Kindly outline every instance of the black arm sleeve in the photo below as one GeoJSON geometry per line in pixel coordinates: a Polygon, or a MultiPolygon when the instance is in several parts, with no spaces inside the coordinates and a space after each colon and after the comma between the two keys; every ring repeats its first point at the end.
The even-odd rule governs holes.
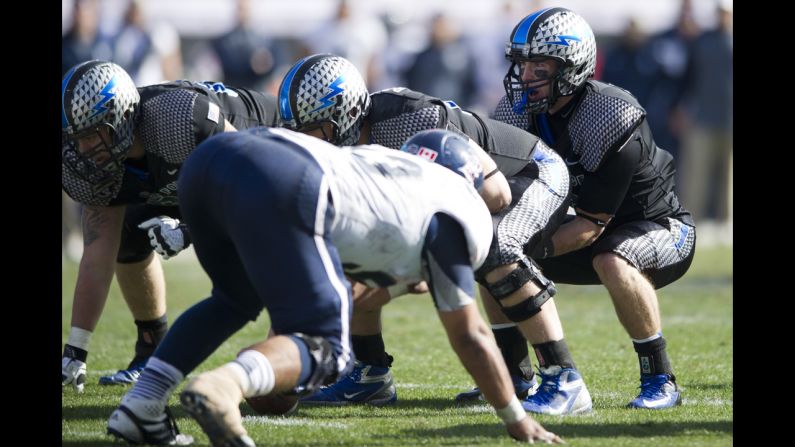
{"type": "Polygon", "coordinates": [[[584,176],[577,200],[576,207],[592,214],[603,213],[614,215],[624,200],[628,192],[631,181],[640,159],[642,150],[640,139],[634,139],[619,151],[609,156],[596,171],[592,173],[586,172],[584,176]]]}

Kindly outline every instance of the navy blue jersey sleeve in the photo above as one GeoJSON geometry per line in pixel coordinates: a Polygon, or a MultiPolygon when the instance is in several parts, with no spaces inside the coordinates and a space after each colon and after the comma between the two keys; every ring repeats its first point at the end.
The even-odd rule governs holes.
{"type": "Polygon", "coordinates": [[[461,224],[448,215],[437,213],[433,217],[426,235],[423,257],[428,279],[429,290],[439,311],[451,311],[459,309],[473,302],[475,298],[475,281],[468,251],[467,241],[461,224]]]}

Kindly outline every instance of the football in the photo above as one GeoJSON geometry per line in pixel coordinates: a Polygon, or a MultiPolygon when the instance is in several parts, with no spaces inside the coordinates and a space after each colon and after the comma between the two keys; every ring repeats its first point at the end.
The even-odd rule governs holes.
{"type": "Polygon", "coordinates": [[[287,415],[293,413],[297,407],[299,399],[297,395],[270,394],[263,396],[258,396],[245,399],[249,406],[257,413],[261,415],[287,415]]]}

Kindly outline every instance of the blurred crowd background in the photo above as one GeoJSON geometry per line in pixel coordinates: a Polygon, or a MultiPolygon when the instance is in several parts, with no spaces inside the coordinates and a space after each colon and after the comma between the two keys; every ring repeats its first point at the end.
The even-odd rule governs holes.
{"type": "MultiPolygon", "coordinates": [[[[503,56],[505,43],[514,26],[529,13],[543,7],[560,6],[574,10],[588,21],[597,37],[598,60],[595,78],[628,89],[646,110],[656,143],[673,154],[677,162],[677,186],[681,201],[695,215],[700,237],[718,231],[718,243],[731,243],[732,211],[732,129],[733,49],[731,0],[454,0],[62,0],[62,75],[74,64],[91,59],[112,60],[126,69],[138,86],[179,79],[220,81],[232,86],[254,88],[275,94],[282,77],[295,61],[311,53],[328,52],[347,57],[364,75],[371,93],[387,87],[403,86],[444,99],[454,99],[460,106],[489,114],[504,93],[502,81],[509,65],[503,56]]],[[[77,261],[82,251],[78,206],[63,194],[63,253],[77,261]]]]}

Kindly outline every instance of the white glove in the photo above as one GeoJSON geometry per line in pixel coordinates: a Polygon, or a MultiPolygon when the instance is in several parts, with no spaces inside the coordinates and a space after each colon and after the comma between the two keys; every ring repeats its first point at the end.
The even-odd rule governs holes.
{"type": "Polygon", "coordinates": [[[87,355],[85,351],[75,349],[68,345],[67,344],[62,361],[62,386],[71,385],[79,393],[83,393],[86,376],[87,367],[85,362],[71,356],[80,356],[80,354],[87,355]]]}
{"type": "Polygon", "coordinates": [[[168,259],[189,246],[191,242],[189,233],[185,224],[180,223],[180,221],[167,216],[158,216],[141,223],[137,227],[143,230],[148,230],[148,236],[150,240],[150,244],[156,252],[160,254],[163,259],[168,259]]]}

